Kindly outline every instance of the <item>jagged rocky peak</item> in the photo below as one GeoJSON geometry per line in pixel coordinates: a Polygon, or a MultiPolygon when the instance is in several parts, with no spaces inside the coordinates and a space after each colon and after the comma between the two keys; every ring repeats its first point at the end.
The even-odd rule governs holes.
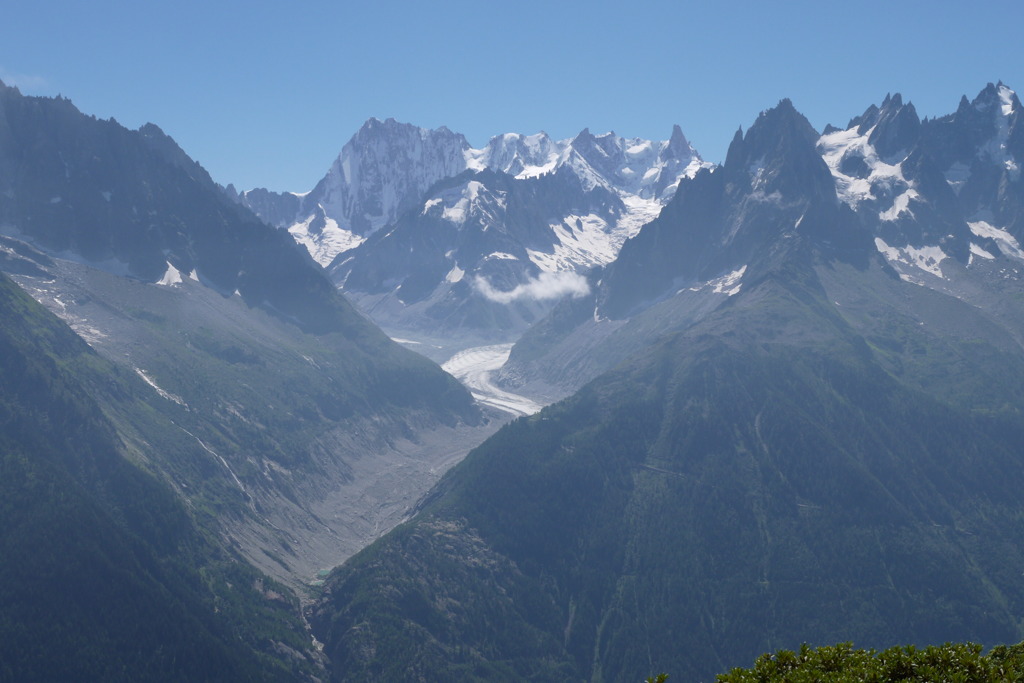
{"type": "Polygon", "coordinates": [[[713,165],[705,161],[685,136],[678,124],[674,124],[672,133],[667,143],[661,148],[655,165],[656,173],[643,179],[647,186],[651,188],[650,193],[664,201],[670,200],[674,195],[680,181],[685,177],[693,177],[700,169],[710,169],[713,165]]]}
{"type": "Polygon", "coordinates": [[[503,172],[513,176],[531,177],[552,171],[556,167],[561,151],[561,145],[549,137],[544,131],[531,135],[526,135],[515,133],[508,133],[492,137],[483,150],[468,150],[469,167],[478,170],[486,168],[503,172]]]}
{"type": "Polygon", "coordinates": [[[1009,138],[1023,108],[1016,93],[1001,82],[995,84],[989,83],[971,102],[963,95],[956,113],[934,120],[938,129],[948,128],[955,130],[961,141],[958,145],[963,153],[969,147],[981,147],[996,137],[1009,138]]]}
{"type": "MultiPolygon", "coordinates": [[[[868,136],[868,140],[880,157],[889,158],[899,155],[904,156],[916,142],[919,135],[921,122],[912,103],[904,103],[900,93],[886,95],[880,107],[872,103],[863,114],[850,120],[846,130],[856,129],[857,136],[868,136]]],[[[838,129],[829,129],[824,134],[836,133],[838,129]]]]}
{"type": "Polygon", "coordinates": [[[858,134],[863,135],[867,133],[877,120],[879,112],[879,107],[875,104],[871,104],[864,113],[851,119],[846,126],[846,131],[856,127],[858,130],[858,134]]]}
{"type": "Polygon", "coordinates": [[[982,141],[995,132],[998,119],[1018,117],[1022,108],[1018,95],[1009,87],[1001,81],[994,84],[989,82],[971,101],[966,95],[962,95],[955,113],[934,119],[933,123],[952,124],[973,129],[969,131],[972,135],[972,142],[982,141]]]}
{"type": "Polygon", "coordinates": [[[371,117],[344,147],[327,175],[310,194],[308,208],[313,209],[317,203],[345,229],[360,235],[366,235],[395,220],[400,213],[408,208],[434,183],[441,179],[456,175],[466,168],[465,152],[470,146],[464,137],[445,128],[427,129],[389,119],[382,121],[371,117]]]}
{"type": "MultiPolygon", "coordinates": [[[[407,211],[421,210],[427,191],[439,182],[467,172],[497,171],[521,180],[557,173],[574,186],[581,185],[586,193],[596,190],[619,208],[617,215],[599,217],[614,224],[605,231],[624,233],[612,241],[618,244],[655,216],[674,194],[680,178],[707,166],[675,125],[670,139],[659,141],[620,137],[612,132],[594,136],[587,128],[573,139],[553,140],[545,131],[530,135],[511,133],[494,136],[483,148],[473,148],[463,136],[444,127],[428,129],[390,119],[370,118],[345,145],[328,172],[311,192],[301,195],[245,191],[234,197],[267,221],[288,231],[320,263],[326,266],[340,254],[352,250],[385,225],[393,225],[407,211]]],[[[589,208],[578,216],[593,214],[589,208]]]]}
{"type": "Polygon", "coordinates": [[[678,124],[674,124],[671,136],[665,149],[666,157],[676,158],[691,157],[696,155],[696,151],[689,142],[678,124]]]}
{"type": "Polygon", "coordinates": [[[808,147],[813,148],[819,135],[807,120],[795,108],[789,99],[783,99],[773,108],[763,111],[745,134],[739,129],[728,149],[725,167],[756,161],[762,157],[769,158],[783,154],[791,148],[808,147]]]}
{"type": "MultiPolygon", "coordinates": [[[[887,93],[880,106],[873,103],[860,116],[852,118],[846,129],[857,127],[859,135],[866,135],[877,124],[883,109],[892,108],[894,101],[892,93],[887,93]]],[[[902,97],[898,92],[895,96],[896,107],[902,106],[902,97]]]]}
{"type": "MultiPolygon", "coordinates": [[[[868,226],[878,239],[876,246],[885,253],[894,254],[896,250],[911,246],[916,249],[931,248],[947,236],[967,231],[958,217],[951,193],[935,161],[935,154],[922,140],[927,137],[926,128],[912,105],[897,94],[887,94],[880,105],[872,105],[860,116],[852,119],[847,130],[829,130],[820,139],[818,148],[833,175],[838,198],[857,213],[862,223],[868,226]]],[[[962,248],[952,247],[950,253],[966,256],[966,241],[962,248]]]]}
{"type": "Polygon", "coordinates": [[[579,176],[585,180],[593,174],[610,186],[646,199],[669,200],[674,193],[681,177],[694,175],[700,168],[707,166],[676,125],[668,141],[654,141],[638,138],[622,138],[611,132],[595,136],[587,127],[571,141],[564,156],[566,163],[574,168],[579,176]]]}
{"type": "Polygon", "coordinates": [[[617,137],[613,131],[598,135],[594,135],[588,127],[583,129],[572,141],[572,147],[583,155],[593,158],[596,154],[598,158],[615,158],[622,148],[622,139],[617,137]]]}
{"type": "MultiPolygon", "coordinates": [[[[1016,93],[1002,82],[988,84],[969,104],[964,97],[956,113],[930,122],[927,127],[928,150],[938,161],[976,235],[989,234],[993,228],[1001,230],[1019,240],[1024,238],[1024,206],[1019,189],[1022,182],[1021,169],[1024,164],[1024,109],[1016,93]]],[[[1003,251],[1015,253],[1011,244],[1003,251]]]]}
{"type": "Polygon", "coordinates": [[[921,121],[912,103],[904,104],[900,93],[891,96],[887,96],[872,125],[868,140],[882,159],[903,158],[917,141],[920,133],[921,121]]]}
{"type": "Polygon", "coordinates": [[[349,141],[349,145],[360,146],[387,144],[392,144],[400,142],[418,144],[428,147],[438,148],[446,151],[453,147],[461,151],[471,147],[463,135],[452,131],[445,126],[441,126],[435,129],[424,128],[412,124],[400,122],[390,117],[382,121],[374,116],[366,121],[349,141]]]}
{"type": "Polygon", "coordinates": [[[1015,92],[1000,80],[996,84],[988,83],[970,105],[978,111],[995,111],[1000,114],[1007,116],[1020,107],[1020,102],[1015,92]]]}
{"type": "Polygon", "coordinates": [[[797,111],[789,99],[783,99],[776,107],[762,112],[746,134],[738,131],[728,150],[724,169],[732,178],[745,173],[753,188],[768,198],[776,192],[780,193],[779,198],[829,195],[834,192],[832,179],[828,168],[816,150],[819,134],[802,114],[797,111]]]}
{"type": "Polygon", "coordinates": [[[287,192],[274,192],[264,188],[258,188],[240,193],[231,185],[224,189],[232,199],[245,205],[265,221],[276,227],[287,227],[295,222],[302,206],[303,195],[287,192]]]}
{"type": "Polygon", "coordinates": [[[915,148],[921,135],[922,123],[912,103],[904,103],[901,94],[886,94],[881,106],[872,104],[861,115],[851,119],[845,131],[831,126],[826,127],[819,142],[819,147],[833,171],[849,178],[867,179],[871,174],[877,172],[880,164],[896,167],[915,148]]]}
{"type": "Polygon", "coordinates": [[[705,283],[720,277],[736,278],[732,285],[739,284],[740,272],[761,272],[771,253],[781,253],[797,242],[816,248],[831,244],[833,248],[865,252],[864,240],[851,229],[851,214],[839,206],[831,173],[816,149],[818,133],[787,99],[761,114],[745,134],[739,129],[729,149],[725,166],[713,173],[702,173],[680,183],[679,191],[658,218],[642,228],[638,235],[624,245],[618,259],[607,268],[598,297],[599,316],[621,320],[680,292],[680,283],[705,283]]]}
{"type": "Polygon", "coordinates": [[[993,87],[990,83],[975,100],[974,108],[980,111],[986,110],[990,112],[995,130],[993,139],[986,150],[992,158],[1004,164],[1013,176],[1019,178],[1019,163],[1024,160],[1024,122],[1022,122],[1022,105],[1017,93],[1000,81],[993,87]]]}
{"type": "Polygon", "coordinates": [[[602,180],[614,182],[618,179],[621,164],[616,162],[621,160],[621,154],[616,154],[614,133],[610,132],[596,137],[589,128],[585,128],[569,142],[564,155],[564,164],[569,166],[585,181],[585,185],[600,185],[602,180]]]}
{"type": "Polygon", "coordinates": [[[1024,124],[1021,113],[1024,108],[1015,92],[1000,81],[996,84],[989,83],[971,102],[963,96],[955,113],[928,121],[923,127],[923,143],[965,205],[966,215],[972,215],[977,211],[991,208],[1003,176],[1010,182],[1019,181],[1021,163],[1024,159],[1024,124]]]}

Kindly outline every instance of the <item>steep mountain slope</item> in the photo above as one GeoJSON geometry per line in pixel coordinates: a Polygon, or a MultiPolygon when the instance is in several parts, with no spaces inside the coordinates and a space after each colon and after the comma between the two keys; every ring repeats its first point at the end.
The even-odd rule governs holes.
{"type": "Polygon", "coordinates": [[[308,332],[329,332],[366,323],[337,295],[289,240],[216,192],[208,175],[152,123],[133,133],[114,122],[85,117],[68,100],[22,97],[15,88],[0,87],[0,192],[5,198],[0,215],[5,234],[24,236],[53,253],[73,257],[111,272],[148,282],[175,281],[188,276],[226,294],[237,292],[247,304],[280,312],[308,332]]]}
{"type": "Polygon", "coordinates": [[[1022,560],[1014,539],[1022,532],[1016,502],[1024,471],[1018,452],[1024,426],[1019,410],[1024,363],[1019,347],[1006,337],[976,338],[981,322],[967,305],[897,279],[876,263],[860,268],[803,245],[788,245],[718,311],[601,377],[564,402],[507,426],[448,474],[417,518],[355,557],[333,576],[312,621],[340,680],[455,676],[471,680],[623,680],[638,671],[667,671],[685,680],[701,680],[773,648],[851,640],[867,646],[966,639],[995,643],[1019,641],[1024,592],[1012,568],[1022,560]],[[869,320],[870,332],[847,320],[844,306],[869,292],[904,299],[908,310],[936,309],[960,326],[957,337],[922,325],[895,306],[854,309],[869,320]],[[994,386],[972,378],[1003,377],[994,386]]]}
{"type": "MultiPolygon", "coordinates": [[[[101,354],[146,381],[176,430],[154,468],[170,475],[182,495],[214,520],[218,529],[261,568],[289,581],[309,580],[320,568],[334,565],[403,517],[404,511],[446,466],[466,452],[474,430],[490,431],[461,385],[430,362],[394,344],[338,294],[317,265],[287,236],[226,198],[202,169],[152,125],[135,132],[82,115],[68,101],[22,97],[15,89],[0,90],[0,189],[7,199],[0,208],[2,267],[38,300],[72,325],[101,354]],[[182,470],[169,445],[183,441],[198,449],[213,467],[206,472],[182,470]]],[[[127,418],[117,428],[141,442],[155,437],[127,418]]]]}
{"type": "MultiPolygon", "coordinates": [[[[508,425],[445,476],[417,516],[334,572],[311,619],[340,680],[423,678],[479,680],[624,680],[639,672],[666,671],[685,680],[702,680],[774,648],[852,640],[863,646],[954,640],[1018,642],[1024,613],[1024,586],[1013,568],[1020,565],[1018,495],[1024,476],[1019,444],[1024,436],[1024,358],[1019,331],[1022,315],[1013,283],[989,290],[989,306],[904,276],[876,243],[878,221],[844,200],[833,170],[818,150],[820,135],[784,100],[733,141],[725,166],[681,183],[675,201],[623,248],[618,260],[592,277],[592,296],[562,305],[531,338],[581,339],[590,360],[577,371],[599,375],[567,400],[508,425]]],[[[955,267],[972,277],[969,249],[955,267]]],[[[922,223],[932,213],[911,202],[922,223]]]]}
{"type": "MultiPolygon", "coordinates": [[[[103,393],[119,413],[142,416],[153,411],[151,391],[139,380],[101,359],[75,334],[0,273],[0,541],[0,678],[7,680],[210,680],[214,679],[299,680],[315,670],[308,639],[299,618],[297,603],[274,590],[285,592],[204,537],[190,513],[163,479],[146,470],[156,453],[151,445],[124,443],[96,396],[103,393]]],[[[194,465],[199,458],[185,446],[177,457],[194,465]]]]}

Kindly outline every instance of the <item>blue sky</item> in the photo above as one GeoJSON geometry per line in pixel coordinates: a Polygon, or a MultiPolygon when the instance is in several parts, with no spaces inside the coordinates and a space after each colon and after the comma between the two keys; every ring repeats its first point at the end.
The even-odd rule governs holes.
{"type": "Polygon", "coordinates": [[[479,146],[496,133],[545,131],[557,138],[571,137],[582,129],[664,140],[677,122],[706,160],[720,162],[737,126],[747,127],[760,111],[788,96],[819,130],[827,123],[842,124],[891,92],[901,92],[924,117],[953,112],[962,93],[972,97],[989,81],[1001,80],[1024,93],[1024,2],[996,0],[974,2],[875,0],[778,2],[654,0],[564,2],[461,0],[356,2],[317,0],[282,2],[123,0],[7,2],[0,37],[0,78],[28,94],[68,96],[82,111],[135,128],[150,120],[160,126],[221,183],[295,191],[310,190],[351,136],[369,116],[389,117],[427,127],[448,126],[479,146]]]}

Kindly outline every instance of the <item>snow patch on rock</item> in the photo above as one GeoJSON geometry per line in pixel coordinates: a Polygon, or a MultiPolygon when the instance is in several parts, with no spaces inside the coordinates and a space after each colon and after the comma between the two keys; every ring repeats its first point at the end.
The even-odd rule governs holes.
{"type": "Polygon", "coordinates": [[[873,128],[860,135],[856,126],[847,130],[832,132],[819,138],[818,147],[834,178],[839,199],[856,211],[861,203],[875,201],[879,206],[879,215],[882,221],[893,221],[906,212],[910,212],[909,202],[918,196],[913,184],[904,177],[901,163],[893,164],[881,159],[869,141],[873,128]],[[845,164],[855,163],[860,159],[867,173],[848,173],[843,170],[845,164]]]}
{"type": "Polygon", "coordinates": [[[449,283],[456,283],[462,280],[466,272],[456,265],[446,274],[445,281],[449,283]]]}
{"type": "Polygon", "coordinates": [[[912,267],[929,273],[939,278],[945,279],[941,269],[941,263],[948,257],[939,246],[913,247],[914,246],[893,247],[889,245],[882,239],[875,237],[876,248],[897,271],[904,275],[905,273],[904,267],[912,267]]]}
{"type": "Polygon", "coordinates": [[[968,263],[968,265],[973,264],[975,256],[988,260],[994,260],[995,256],[990,253],[977,244],[972,242],[969,246],[970,252],[968,263]]]}
{"type": "Polygon", "coordinates": [[[366,238],[341,227],[336,220],[329,218],[323,218],[324,225],[318,231],[311,228],[313,224],[319,218],[316,214],[303,221],[290,226],[287,230],[299,244],[305,247],[310,254],[320,265],[325,266],[331,263],[337,254],[353,249],[361,244],[366,238]]]}
{"type": "Polygon", "coordinates": [[[712,280],[690,288],[690,291],[698,292],[709,288],[713,293],[724,294],[731,297],[741,292],[742,278],[748,266],[744,265],[737,269],[712,280]]]}
{"type": "Polygon", "coordinates": [[[552,273],[557,272],[583,270],[594,266],[610,263],[615,257],[625,237],[609,230],[608,221],[597,215],[591,214],[584,216],[569,215],[560,222],[549,225],[556,242],[551,252],[527,249],[528,257],[543,271],[552,273]]]}
{"type": "Polygon", "coordinates": [[[172,286],[181,285],[183,281],[180,271],[169,262],[166,262],[167,268],[161,279],[156,282],[157,285],[166,286],[172,286]]]}
{"type": "Polygon", "coordinates": [[[158,395],[165,399],[173,402],[187,408],[188,406],[184,400],[160,387],[146,372],[136,366],[133,371],[145,382],[156,391],[158,395]]]}
{"type": "Polygon", "coordinates": [[[1017,240],[1008,231],[993,226],[988,222],[982,220],[967,223],[973,233],[979,237],[992,239],[1003,253],[1007,255],[1020,260],[1024,260],[1024,250],[1022,250],[1017,240]]]}

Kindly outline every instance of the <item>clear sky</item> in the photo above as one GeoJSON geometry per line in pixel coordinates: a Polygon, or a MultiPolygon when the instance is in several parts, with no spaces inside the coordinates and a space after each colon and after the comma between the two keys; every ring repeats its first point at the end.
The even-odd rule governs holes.
{"type": "Polygon", "coordinates": [[[684,0],[558,1],[416,0],[297,0],[277,2],[222,0],[15,0],[0,8],[0,79],[27,94],[68,96],[82,111],[135,128],[149,121],[157,123],[222,184],[296,191],[311,190],[352,134],[371,116],[460,131],[477,147],[498,133],[544,131],[556,138],[571,137],[586,126],[596,133],[612,130],[627,137],[667,138],[676,122],[706,160],[720,162],[737,127],[748,127],[760,111],[788,96],[819,130],[827,123],[843,124],[889,92],[901,92],[925,117],[953,112],[962,94],[972,97],[990,81],[1001,80],[1024,94],[1024,2],[1013,0],[688,1],[684,0]]]}

